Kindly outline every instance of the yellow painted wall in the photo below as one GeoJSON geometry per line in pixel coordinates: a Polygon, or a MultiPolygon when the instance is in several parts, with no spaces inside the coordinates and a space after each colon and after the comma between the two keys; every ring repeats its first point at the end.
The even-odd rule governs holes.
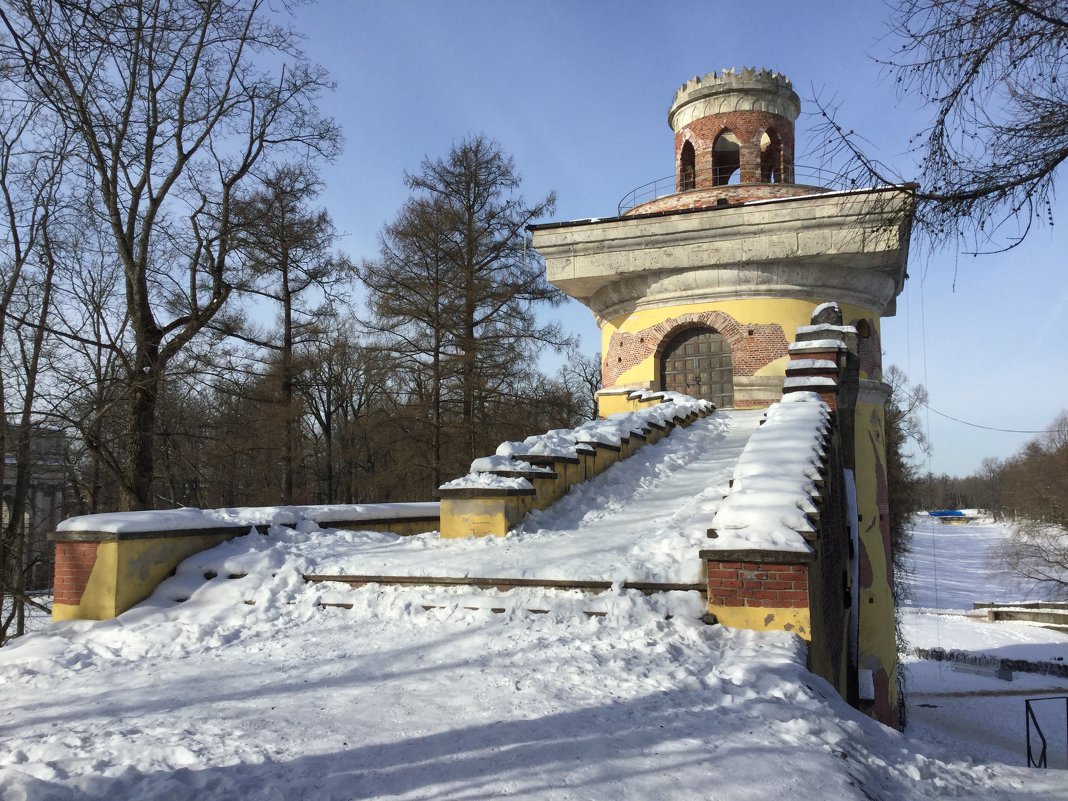
{"type": "Polygon", "coordinates": [[[636,402],[628,398],[627,393],[621,392],[615,393],[599,393],[597,396],[598,415],[603,418],[611,415],[635,410],[636,406],[636,402]]]}
{"type": "Polygon", "coordinates": [[[56,621],[74,619],[100,620],[113,618],[147,598],[164,579],[185,559],[194,554],[246,533],[247,529],[235,529],[233,534],[194,535],[162,538],[101,542],[98,547],[96,561],[79,605],[53,604],[52,620],[56,621]]]}
{"type": "Polygon", "coordinates": [[[796,634],[807,640],[811,640],[811,626],[809,608],[743,607],[721,606],[709,604],[708,611],[716,616],[719,623],[728,627],[750,629],[760,631],[789,631],[796,634]]]}
{"type": "Polygon", "coordinates": [[[441,537],[446,538],[458,538],[472,536],[494,536],[503,537],[526,513],[532,506],[533,496],[501,496],[477,498],[442,498],[441,503],[441,537]]]}
{"type": "Polygon", "coordinates": [[[859,668],[885,672],[889,683],[891,711],[896,708],[898,659],[894,617],[895,613],[892,589],[887,579],[887,556],[884,544],[882,526],[889,526],[889,520],[881,520],[878,499],[878,486],[880,471],[884,476],[886,461],[884,432],[885,414],[880,404],[858,402],[856,413],[856,471],[858,511],[861,518],[859,526],[862,553],[869,562],[873,579],[870,587],[861,586],[859,593],[860,606],[859,668]]]}

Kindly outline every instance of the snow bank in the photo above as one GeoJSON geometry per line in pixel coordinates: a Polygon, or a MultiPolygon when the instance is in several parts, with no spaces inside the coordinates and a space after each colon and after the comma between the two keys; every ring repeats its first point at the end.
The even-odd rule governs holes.
{"type": "Polygon", "coordinates": [[[187,601],[175,605],[178,582],[114,621],[62,623],[0,651],[0,683],[11,690],[1,713],[5,746],[0,752],[0,797],[7,799],[218,799],[511,798],[532,801],[622,801],[719,797],[747,801],[800,798],[841,800],[963,798],[991,801],[1068,798],[1062,774],[975,763],[963,755],[902,737],[849,708],[826,683],[806,670],[803,644],[793,635],[735,630],[700,624],[701,598],[697,593],[669,593],[655,597],[616,589],[600,596],[525,590],[473,592],[464,588],[347,587],[304,584],[288,545],[298,534],[279,526],[195,557],[178,571],[202,579],[187,601]],[[322,608],[322,602],[347,604],[351,608],[322,608]]]}
{"type": "Polygon", "coordinates": [[[709,545],[709,550],[743,550],[752,549],[799,552],[813,551],[801,534],[815,531],[806,515],[815,513],[816,481],[820,476],[823,452],[822,441],[829,425],[830,409],[814,392],[796,392],[785,396],[782,401],[769,407],[765,423],[750,438],[735,467],[733,487],[716,514],[712,524],[718,535],[709,545]]]}
{"type": "Polygon", "coordinates": [[[439,487],[440,490],[465,489],[515,490],[533,490],[533,486],[526,478],[518,477],[507,477],[485,472],[473,472],[459,478],[446,482],[439,487]]]}
{"type": "Polygon", "coordinates": [[[471,464],[470,473],[501,472],[512,472],[537,473],[551,475],[555,472],[548,468],[536,466],[522,460],[499,455],[476,458],[471,464]]]}

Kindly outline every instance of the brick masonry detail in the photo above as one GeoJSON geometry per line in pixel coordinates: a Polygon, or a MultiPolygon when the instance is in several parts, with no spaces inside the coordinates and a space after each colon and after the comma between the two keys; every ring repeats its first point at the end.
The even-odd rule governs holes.
{"type": "Polygon", "coordinates": [[[726,338],[731,347],[734,376],[753,376],[760,368],[788,354],[786,337],[781,326],[777,324],[741,324],[721,310],[680,315],[636,332],[617,332],[612,335],[602,365],[603,387],[612,387],[623,372],[660,353],[675,335],[683,330],[698,326],[707,326],[726,338]]]}
{"type": "Polygon", "coordinates": [[[80,603],[96,561],[98,542],[57,542],[55,553],[55,580],[54,603],[76,605],[80,603]]]}
{"type": "Polygon", "coordinates": [[[707,579],[709,600],[714,605],[736,607],[782,608],[809,608],[808,574],[806,566],[752,563],[720,563],[708,562],[707,579]]]}

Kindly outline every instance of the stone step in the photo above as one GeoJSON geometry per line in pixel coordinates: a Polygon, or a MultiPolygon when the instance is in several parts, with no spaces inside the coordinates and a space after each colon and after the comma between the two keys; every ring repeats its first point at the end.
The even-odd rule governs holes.
{"type": "MultiPolygon", "coordinates": [[[[559,590],[576,590],[598,594],[610,590],[614,585],[612,581],[524,578],[444,577],[370,575],[338,575],[304,574],[305,581],[311,583],[342,583],[354,587],[376,584],[389,586],[430,587],[469,587],[473,589],[497,589],[503,591],[520,588],[529,588],[559,590]]],[[[681,591],[695,591],[704,594],[707,590],[705,583],[674,583],[630,581],[621,583],[621,589],[638,591],[648,595],[664,592],[681,591]]]]}

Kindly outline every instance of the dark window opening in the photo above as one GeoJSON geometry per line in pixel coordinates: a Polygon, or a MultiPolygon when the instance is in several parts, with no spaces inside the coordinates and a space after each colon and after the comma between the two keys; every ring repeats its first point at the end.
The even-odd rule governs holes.
{"type": "Polygon", "coordinates": [[[696,184],[695,177],[695,151],[691,142],[686,141],[683,146],[680,154],[679,175],[679,191],[693,190],[696,184]]]}

